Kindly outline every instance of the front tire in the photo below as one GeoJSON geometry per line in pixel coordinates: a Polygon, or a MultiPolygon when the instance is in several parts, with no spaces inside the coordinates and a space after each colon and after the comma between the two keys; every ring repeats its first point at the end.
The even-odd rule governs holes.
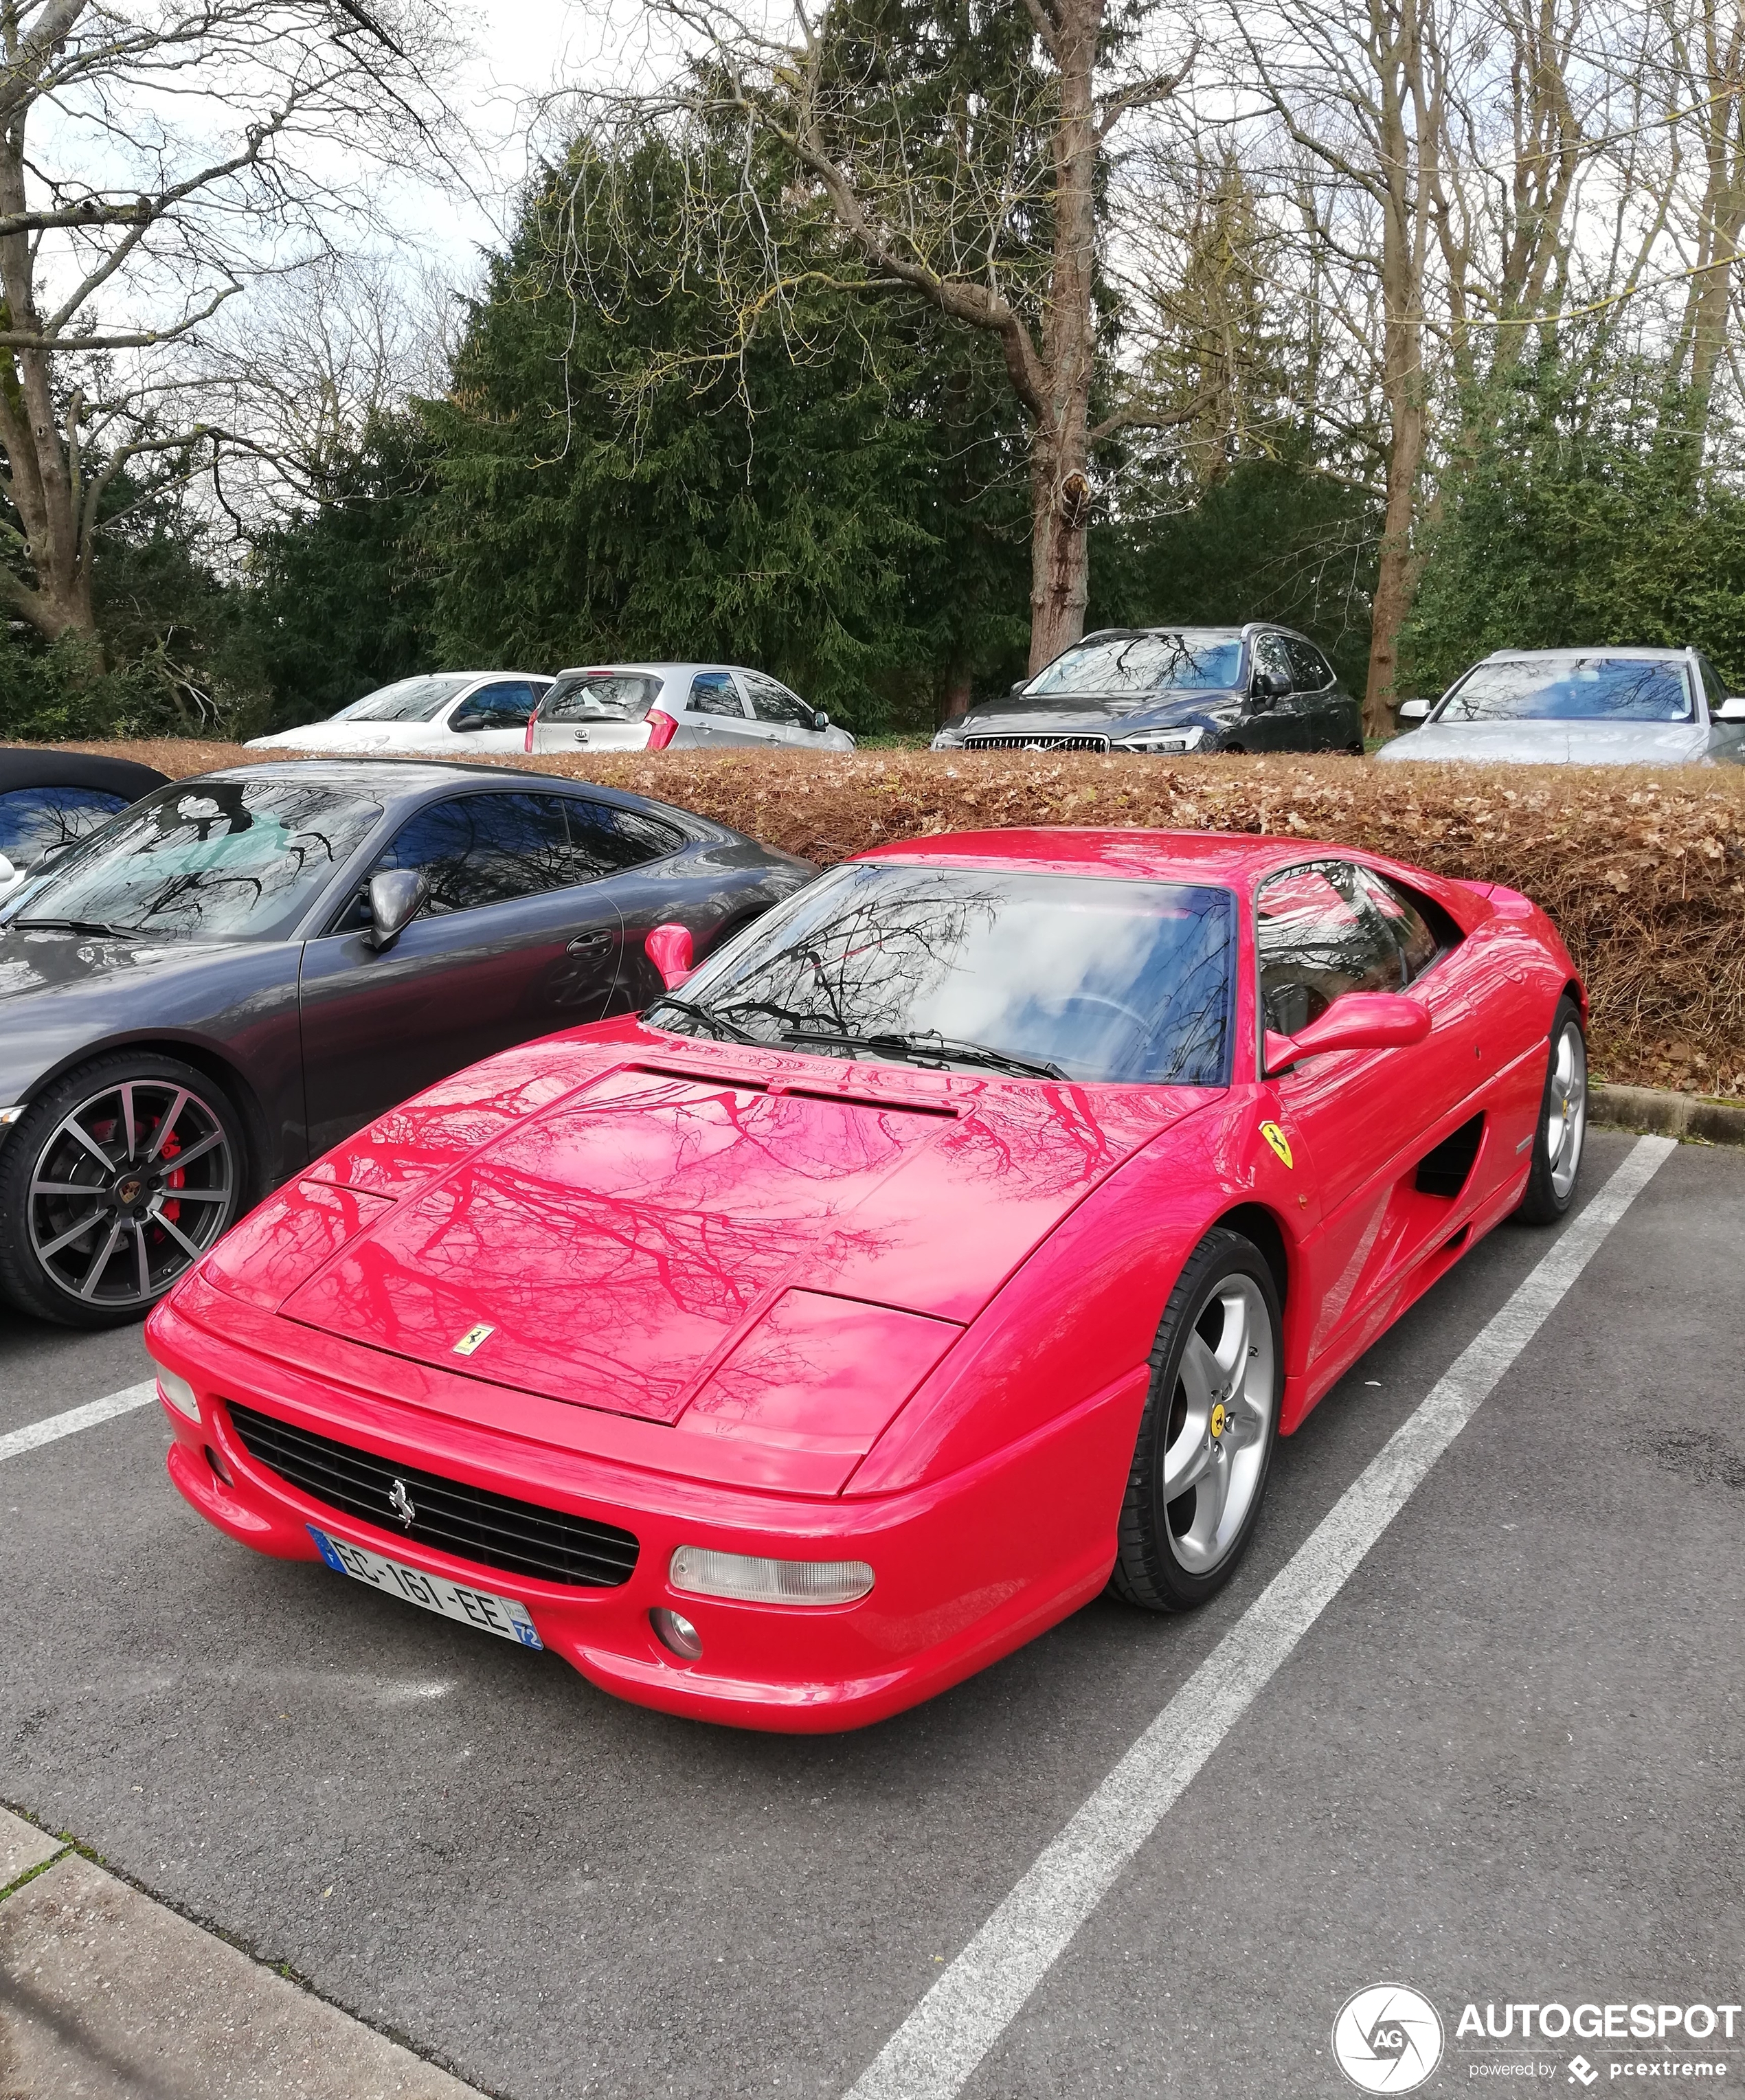
{"type": "Polygon", "coordinates": [[[1532,1163],[1525,1194],[1516,1214],[1524,1222],[1539,1226],[1554,1224],[1566,1214],[1574,1200],[1584,1148],[1587,1096],[1587,1065],[1584,1035],[1578,1004],[1566,994],[1560,999],[1552,1025],[1547,1074],[1532,1150],[1532,1163]]]}
{"type": "Polygon", "coordinates": [[[208,1250],[244,1208],[246,1154],[241,1120],[231,1099],[201,1072],[169,1056],[122,1053],[94,1061],[48,1087],[0,1144],[0,1293],[17,1309],[61,1325],[91,1330],[139,1320],[208,1250]]]}
{"type": "Polygon", "coordinates": [[[1166,1306],[1151,1357],[1152,1377],[1120,1519],[1118,1555],[1110,1586],[1128,1603],[1159,1612],[1182,1612],[1205,1603],[1226,1583],[1248,1545],[1258,1518],[1276,1438],[1283,1357],[1279,1296],[1270,1268],[1257,1246],[1235,1233],[1220,1228],[1209,1232],[1184,1265],[1166,1306]]]}

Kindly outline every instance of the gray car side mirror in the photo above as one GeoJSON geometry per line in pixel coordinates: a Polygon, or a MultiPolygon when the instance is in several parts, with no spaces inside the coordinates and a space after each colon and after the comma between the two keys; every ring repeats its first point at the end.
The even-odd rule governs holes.
{"type": "Polygon", "coordinates": [[[1289,677],[1283,673],[1276,671],[1257,670],[1251,682],[1251,697],[1264,706],[1269,706],[1275,700],[1288,695],[1292,689],[1289,677]]]}
{"type": "Polygon", "coordinates": [[[1734,696],[1727,698],[1716,713],[1716,719],[1728,721],[1745,721],[1745,697],[1734,696]]]}
{"type": "Polygon", "coordinates": [[[1401,721],[1425,720],[1428,717],[1433,704],[1429,699],[1420,698],[1409,698],[1398,703],[1396,711],[1397,719],[1401,721]]]}
{"type": "Polygon", "coordinates": [[[815,730],[820,732],[827,731],[830,726],[830,718],[827,712],[820,710],[815,712],[813,725],[815,730]]]}
{"type": "Polygon", "coordinates": [[[378,873],[369,882],[368,898],[371,923],[362,936],[364,945],[378,952],[389,948],[427,902],[431,892],[428,880],[422,871],[409,869],[392,869],[378,873]]]}

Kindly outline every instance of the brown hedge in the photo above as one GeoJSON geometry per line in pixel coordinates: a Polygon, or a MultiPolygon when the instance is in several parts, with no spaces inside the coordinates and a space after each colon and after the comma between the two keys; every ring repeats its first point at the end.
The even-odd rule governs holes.
{"type": "MultiPolygon", "coordinates": [[[[1354,759],[1211,758],[1168,761],[1140,757],[868,752],[820,758],[781,754],[624,754],[504,759],[500,762],[638,790],[708,815],[787,849],[828,863],[882,840],[947,830],[1035,824],[1116,825],[1280,833],[1363,845],[1453,876],[1504,882],[1531,893],[1556,920],[1591,990],[1596,1068],[1613,1079],[1745,1097],[1745,770],[1415,766],[1399,770],[1354,759]]],[[[134,757],[178,776],[241,761],[283,756],[221,744],[164,741],[82,747],[134,757]]]]}

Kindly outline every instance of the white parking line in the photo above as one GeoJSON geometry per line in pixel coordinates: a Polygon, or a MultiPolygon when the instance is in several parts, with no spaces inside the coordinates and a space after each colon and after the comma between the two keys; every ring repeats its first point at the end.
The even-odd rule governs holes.
{"type": "Polygon", "coordinates": [[[927,1992],[852,2089],[847,2100],[953,2100],[1137,1851],[1335,1596],[1428,1472],[1538,1331],[1677,1142],[1670,1138],[1644,1137],[1267,1587],[1098,1788],[927,1992]]]}
{"type": "Polygon", "coordinates": [[[155,1397],[155,1378],[0,1436],[0,1461],[6,1460],[147,1405],[155,1397]]]}

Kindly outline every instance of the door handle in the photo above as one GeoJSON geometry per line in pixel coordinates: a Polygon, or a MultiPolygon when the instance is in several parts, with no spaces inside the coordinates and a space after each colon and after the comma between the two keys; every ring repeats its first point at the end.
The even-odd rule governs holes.
{"type": "Polygon", "coordinates": [[[567,944],[566,953],[572,956],[599,949],[607,944],[611,938],[609,932],[602,930],[581,934],[573,938],[567,944]]]}

